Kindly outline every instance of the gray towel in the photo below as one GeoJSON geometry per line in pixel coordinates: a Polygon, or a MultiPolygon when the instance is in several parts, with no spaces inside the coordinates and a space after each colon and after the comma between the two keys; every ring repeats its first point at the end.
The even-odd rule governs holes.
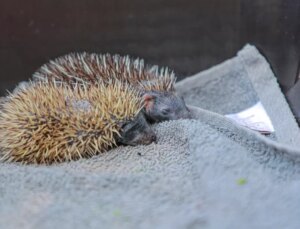
{"type": "Polygon", "coordinates": [[[299,131],[291,113],[276,83],[268,64],[254,47],[246,46],[236,57],[190,79],[178,84],[178,91],[184,95],[189,103],[203,107],[193,113],[199,120],[184,120],[165,122],[154,126],[159,142],[148,146],[120,147],[92,158],[50,166],[23,166],[16,164],[0,163],[0,228],[144,228],[300,228],[300,174],[299,131]],[[258,100],[262,102],[271,118],[275,128],[276,142],[257,133],[236,125],[222,116],[222,114],[236,112],[253,104],[258,100]],[[188,85],[187,89],[181,86],[188,85]]]}
{"type": "Polygon", "coordinates": [[[185,99],[187,104],[194,105],[217,113],[224,114],[235,113],[243,110],[255,104],[256,102],[261,101],[271,119],[276,131],[276,137],[279,142],[288,144],[296,147],[300,146],[300,134],[298,126],[292,113],[281,91],[268,63],[255,47],[247,45],[235,57],[219,65],[181,81],[177,85],[177,90],[185,99]]]}

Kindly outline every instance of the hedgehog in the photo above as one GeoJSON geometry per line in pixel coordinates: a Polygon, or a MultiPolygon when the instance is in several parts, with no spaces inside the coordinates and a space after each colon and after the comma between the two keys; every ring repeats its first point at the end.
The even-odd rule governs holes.
{"type": "Polygon", "coordinates": [[[143,107],[143,102],[137,91],[129,87],[124,87],[124,85],[117,81],[110,85],[105,85],[97,83],[89,85],[76,83],[78,84],[72,86],[54,81],[52,82],[29,82],[25,89],[20,89],[16,92],[9,95],[7,101],[3,103],[0,112],[0,138],[1,158],[3,161],[39,164],[47,164],[75,160],[82,158],[90,157],[99,153],[104,152],[118,145],[135,145],[142,144],[146,145],[155,141],[156,137],[141,111],[143,107]]]}
{"type": "Polygon", "coordinates": [[[0,97],[0,111],[2,109],[3,105],[7,100],[8,99],[4,96],[2,97],[0,97]]]}
{"type": "Polygon", "coordinates": [[[176,81],[175,73],[166,68],[161,68],[154,66],[145,65],[143,59],[133,59],[128,56],[113,55],[107,54],[93,54],[85,53],[73,53],[62,56],[50,61],[38,69],[33,75],[33,79],[37,81],[45,81],[52,79],[63,81],[71,84],[79,82],[93,83],[100,80],[105,84],[110,84],[113,79],[132,86],[139,91],[144,101],[144,107],[143,111],[148,121],[152,123],[168,120],[174,120],[184,118],[190,118],[190,113],[182,97],[177,96],[174,85],[176,81]]]}

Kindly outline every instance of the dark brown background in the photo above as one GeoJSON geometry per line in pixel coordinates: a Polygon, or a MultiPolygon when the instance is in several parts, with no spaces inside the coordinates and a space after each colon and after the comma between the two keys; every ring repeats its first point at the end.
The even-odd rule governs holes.
{"type": "Polygon", "coordinates": [[[50,59],[74,51],[85,51],[101,53],[107,52],[111,53],[128,54],[145,58],[148,63],[152,64],[167,65],[174,69],[180,79],[214,65],[234,55],[247,42],[257,45],[271,62],[275,72],[284,90],[290,88],[294,83],[296,78],[299,60],[299,45],[300,1],[296,0],[251,0],[203,0],[199,1],[155,0],[148,1],[134,0],[122,0],[116,1],[100,0],[12,0],[0,2],[0,58],[1,80],[0,94],[4,93],[6,89],[12,89],[17,82],[28,79],[37,68],[50,59]]]}

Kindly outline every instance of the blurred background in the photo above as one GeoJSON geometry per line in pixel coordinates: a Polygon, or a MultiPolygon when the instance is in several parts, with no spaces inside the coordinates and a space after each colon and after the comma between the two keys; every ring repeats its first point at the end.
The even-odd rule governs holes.
{"type": "Polygon", "coordinates": [[[270,62],[283,90],[286,91],[293,86],[297,79],[299,65],[300,1],[296,0],[203,0],[199,1],[161,0],[142,1],[138,0],[109,0],[31,0],[23,1],[22,0],[1,1],[0,6],[0,61],[1,77],[0,94],[3,95],[7,89],[11,90],[18,82],[30,78],[33,72],[48,60],[67,53],[77,51],[128,54],[134,57],[142,57],[150,64],[156,64],[174,69],[179,79],[199,72],[232,57],[247,43],[251,43],[257,46],[270,62]]]}

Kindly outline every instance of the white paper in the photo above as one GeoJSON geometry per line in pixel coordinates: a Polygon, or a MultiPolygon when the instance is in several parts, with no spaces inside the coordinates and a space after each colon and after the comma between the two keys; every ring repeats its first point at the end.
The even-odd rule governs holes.
{"type": "Polygon", "coordinates": [[[253,130],[258,131],[262,133],[268,134],[273,132],[275,131],[271,121],[261,102],[258,102],[258,103],[251,107],[238,113],[225,115],[227,117],[241,125],[253,130]]]}

